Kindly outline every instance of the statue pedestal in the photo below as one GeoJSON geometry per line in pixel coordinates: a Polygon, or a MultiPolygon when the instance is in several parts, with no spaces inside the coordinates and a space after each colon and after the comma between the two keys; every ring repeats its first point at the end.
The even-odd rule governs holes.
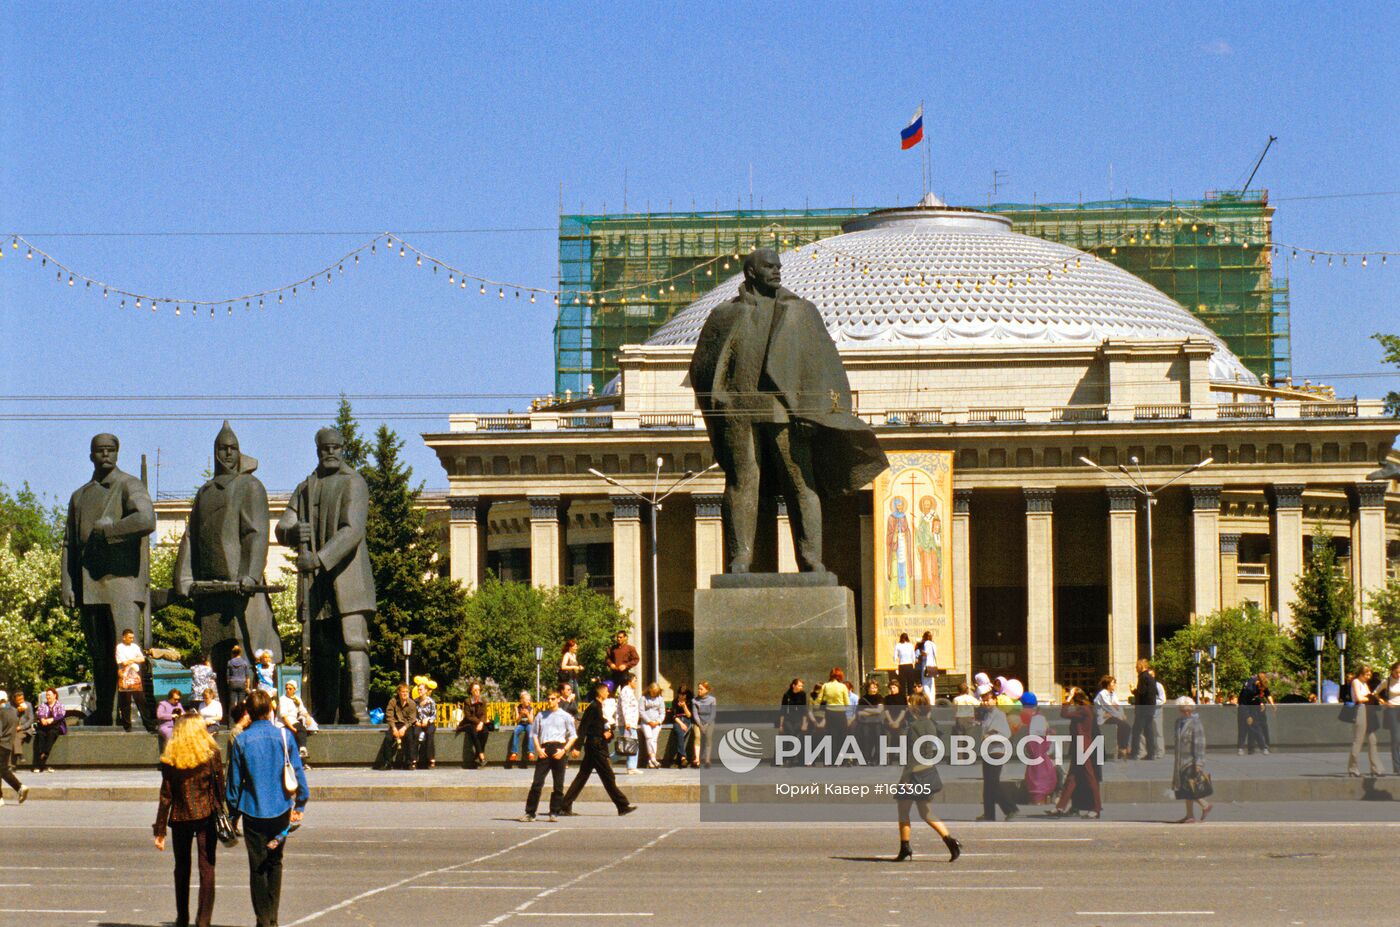
{"type": "Polygon", "coordinates": [[[694,664],[696,681],[709,679],[722,703],[730,707],[769,707],[777,705],[791,678],[799,676],[808,682],[809,692],[825,681],[832,667],[839,666],[850,676],[856,673],[858,655],[854,595],[850,589],[840,586],[833,574],[725,574],[712,577],[713,588],[696,590],[694,604],[694,664]]]}

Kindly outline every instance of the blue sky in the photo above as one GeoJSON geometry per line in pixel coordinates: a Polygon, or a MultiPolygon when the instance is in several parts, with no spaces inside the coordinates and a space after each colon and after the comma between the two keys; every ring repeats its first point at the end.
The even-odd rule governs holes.
{"type": "MultiPolygon", "coordinates": [[[[474,272],[549,287],[557,274],[556,226],[561,194],[565,211],[616,211],[629,208],[729,208],[752,191],[765,206],[892,205],[918,195],[918,154],[898,151],[898,131],[923,98],[936,190],[952,203],[984,203],[993,168],[1010,173],[1002,200],[1193,196],[1240,182],[1270,134],[1280,137],[1256,179],[1277,200],[1276,238],[1327,250],[1400,249],[1400,196],[1288,199],[1400,190],[1399,10],[1386,4],[767,4],[745,18],[721,4],[58,4],[6,4],[0,14],[0,231],[25,233],[71,265],[130,289],[214,298],[295,279],[360,242],[366,230],[497,230],[406,237],[474,272]],[[342,231],[318,236],[61,237],[51,233],[342,231]]],[[[8,254],[0,265],[0,394],[33,396],[467,393],[541,395],[552,387],[552,305],[468,297],[399,258],[378,258],[293,303],[212,320],[120,308],[8,254]]],[[[162,490],[194,487],[209,460],[218,421],[0,422],[0,480],[64,496],[87,477],[87,438],[108,426],[122,437],[125,470],[160,453],[162,490]]],[[[1301,374],[1382,372],[1371,331],[1400,329],[1400,260],[1384,268],[1292,267],[1294,371],[1301,374]]],[[[254,409],[332,414],[334,401],[93,402],[0,402],[0,412],[151,412],[230,416],[270,489],[289,489],[312,465],[313,422],[240,421],[254,409]]],[[[441,413],[426,420],[395,420],[418,476],[440,488],[446,477],[415,435],[445,428],[448,411],[525,405],[528,399],[363,400],[355,403],[371,426],[380,412],[441,413]]],[[[1379,395],[1396,379],[1336,380],[1340,392],[1379,395]]]]}

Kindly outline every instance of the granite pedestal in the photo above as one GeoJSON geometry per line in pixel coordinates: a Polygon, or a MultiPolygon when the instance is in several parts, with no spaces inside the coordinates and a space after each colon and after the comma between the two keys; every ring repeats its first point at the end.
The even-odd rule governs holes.
{"type": "Polygon", "coordinates": [[[840,666],[849,674],[855,672],[858,657],[854,595],[830,573],[757,574],[721,574],[712,577],[712,588],[696,590],[694,614],[694,663],[696,679],[709,679],[725,706],[769,707],[777,704],[790,680],[797,675],[809,681],[809,690],[825,680],[832,667],[840,666]]]}

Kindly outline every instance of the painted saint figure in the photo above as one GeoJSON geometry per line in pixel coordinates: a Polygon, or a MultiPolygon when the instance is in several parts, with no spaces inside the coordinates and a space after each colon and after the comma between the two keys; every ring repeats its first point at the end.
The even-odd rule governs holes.
{"type": "Polygon", "coordinates": [[[200,627],[202,652],[210,654],[222,700],[228,699],[225,669],[235,643],[250,655],[268,649],[275,663],[281,663],[281,646],[267,593],[259,590],[263,585],[269,541],[269,515],[266,489],[253,474],[259,464],[255,458],[241,453],[238,439],[226,420],[215,441],[214,476],[196,492],[186,532],[181,540],[174,571],[174,589],[193,599],[196,621],[200,627]]]}
{"type": "Polygon", "coordinates": [[[919,498],[919,509],[914,537],[917,553],[919,585],[920,590],[919,603],[922,607],[941,607],[943,603],[940,572],[942,557],[941,521],[937,512],[934,498],[930,494],[919,498]]]}
{"type": "Polygon", "coordinates": [[[913,563],[913,536],[903,497],[895,496],[891,501],[891,510],[888,516],[885,536],[888,590],[888,607],[912,607],[913,563]]]}
{"type": "Polygon", "coordinates": [[[124,630],[140,628],[149,596],[149,559],[147,537],[155,531],[156,520],[149,494],[141,480],[116,468],[120,443],[113,434],[97,434],[90,442],[90,458],[94,467],[92,479],[73,494],[68,508],[61,568],[61,603],[68,608],[77,607],[93,673],[96,706],[85,724],[106,726],[111,724],[117,687],[116,647],[124,630]]]}

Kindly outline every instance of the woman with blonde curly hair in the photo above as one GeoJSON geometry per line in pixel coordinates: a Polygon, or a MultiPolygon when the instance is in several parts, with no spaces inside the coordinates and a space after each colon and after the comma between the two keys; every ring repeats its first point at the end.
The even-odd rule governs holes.
{"type": "Polygon", "coordinates": [[[189,926],[190,851],[192,843],[196,845],[200,882],[196,927],[210,927],[215,897],[216,817],[224,802],[224,773],[220,750],[201,717],[192,713],[178,718],[160,760],[162,781],[157,816],[153,829],[155,848],[165,850],[167,822],[174,835],[176,923],[180,927],[189,926]]]}

